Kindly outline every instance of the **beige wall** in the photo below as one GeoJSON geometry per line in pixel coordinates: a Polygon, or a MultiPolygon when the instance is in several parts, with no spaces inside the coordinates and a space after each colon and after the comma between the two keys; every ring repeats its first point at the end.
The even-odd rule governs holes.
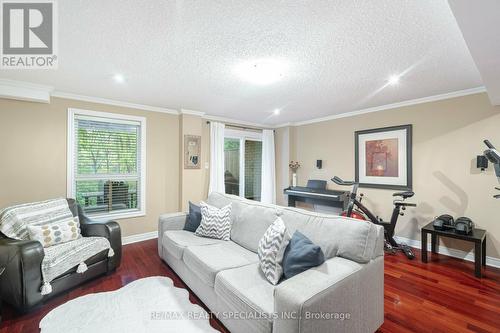
{"type": "MultiPolygon", "coordinates": [[[[279,204],[287,204],[281,190],[288,185],[290,176],[287,166],[289,160],[299,160],[303,166],[298,172],[299,184],[303,184],[310,178],[330,179],[335,174],[347,179],[354,177],[354,130],[412,123],[414,127],[413,148],[414,189],[416,193],[414,200],[419,206],[400,219],[397,235],[419,240],[419,228],[436,215],[446,212],[456,216],[463,215],[471,217],[489,232],[488,256],[500,258],[500,224],[495,217],[498,212],[500,201],[492,198],[494,184],[498,184],[491,168],[483,174],[474,167],[475,156],[485,150],[481,140],[488,138],[500,147],[500,107],[491,107],[485,93],[459,98],[423,104],[297,127],[281,128],[276,131],[277,197],[279,204]],[[321,171],[315,168],[315,159],[323,159],[324,167],[321,171]]],[[[54,98],[50,104],[44,104],[0,99],[0,207],[66,195],[66,178],[67,108],[77,108],[143,116],[147,118],[147,209],[145,217],[119,220],[124,236],[157,230],[157,217],[162,213],[178,211],[180,207],[185,209],[188,200],[198,201],[205,198],[208,190],[209,170],[204,168],[209,159],[209,126],[201,117],[183,115],[181,121],[180,116],[91,103],[54,98]],[[202,135],[202,170],[183,170],[181,162],[182,134],[202,135]]],[[[391,208],[391,190],[363,189],[368,204],[378,214],[389,219],[391,208]]],[[[461,243],[446,241],[446,246],[467,250],[471,248],[461,243]]]]}
{"type": "MultiPolygon", "coordinates": [[[[413,124],[413,177],[415,197],[410,200],[418,204],[418,208],[407,210],[406,216],[400,218],[396,232],[397,235],[416,240],[420,239],[419,228],[433,219],[437,214],[448,213],[454,216],[469,216],[481,227],[488,230],[487,255],[500,259],[500,225],[498,217],[500,210],[500,200],[493,199],[494,187],[498,182],[491,167],[485,172],[481,173],[475,166],[475,157],[485,149],[482,139],[490,139],[495,145],[500,146],[500,107],[492,107],[486,94],[477,94],[468,96],[344,118],[291,128],[290,137],[290,156],[294,156],[302,165],[298,172],[299,185],[305,184],[308,179],[312,178],[328,180],[335,175],[348,179],[354,179],[354,131],[396,125],[413,124]],[[324,168],[320,170],[316,169],[315,164],[316,159],[322,159],[324,168]]],[[[362,189],[366,196],[366,204],[377,214],[389,220],[392,207],[392,190],[362,189]]],[[[279,163],[281,146],[287,146],[279,140],[287,129],[278,129],[277,134],[277,172],[280,182],[287,177],[279,163]]],[[[444,240],[446,246],[468,251],[472,247],[459,241],[444,240]]],[[[278,187],[277,198],[284,204],[284,198],[281,194],[283,188],[278,187]]],[[[329,188],[336,187],[329,181],[329,188]]]]}
{"type": "Polygon", "coordinates": [[[0,99],[0,207],[5,207],[9,205],[58,197],[66,197],[67,108],[76,108],[141,116],[147,117],[147,153],[146,216],[135,218],[118,220],[122,228],[122,235],[125,236],[157,230],[157,220],[160,213],[177,211],[179,206],[179,117],[174,115],[56,98],[52,98],[51,104],[44,104],[0,99]]]}

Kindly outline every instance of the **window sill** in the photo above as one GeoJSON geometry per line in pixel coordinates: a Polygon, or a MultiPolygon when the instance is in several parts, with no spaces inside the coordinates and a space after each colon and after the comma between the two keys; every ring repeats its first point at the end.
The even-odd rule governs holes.
{"type": "Polygon", "coordinates": [[[145,212],[141,210],[142,211],[137,211],[133,210],[135,211],[121,212],[114,213],[100,214],[91,214],[87,215],[90,219],[101,220],[115,220],[126,219],[131,218],[142,217],[146,216],[145,212]]]}

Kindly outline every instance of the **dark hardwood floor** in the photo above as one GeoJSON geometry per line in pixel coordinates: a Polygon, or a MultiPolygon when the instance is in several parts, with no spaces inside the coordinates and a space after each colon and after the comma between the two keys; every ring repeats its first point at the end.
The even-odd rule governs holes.
{"type": "MultiPolygon", "coordinates": [[[[378,332],[382,333],[395,332],[500,332],[500,270],[488,267],[484,270],[482,280],[474,277],[472,263],[440,255],[431,255],[428,265],[419,261],[420,254],[417,250],[417,258],[411,262],[402,255],[385,256],[385,322],[378,332]]],[[[170,277],[176,286],[186,288],[184,284],[170,268],[159,259],[157,252],[157,244],[156,239],[124,246],[122,264],[116,273],[99,278],[50,301],[40,309],[28,314],[20,316],[4,305],[2,322],[0,333],[21,333],[38,332],[38,323],[50,310],[71,299],[87,294],[117,289],[136,279],[157,275],[170,277]]],[[[212,318],[211,325],[222,332],[227,332],[219,322],[212,318]]],[[[201,304],[200,300],[190,292],[190,302],[201,304]]]]}

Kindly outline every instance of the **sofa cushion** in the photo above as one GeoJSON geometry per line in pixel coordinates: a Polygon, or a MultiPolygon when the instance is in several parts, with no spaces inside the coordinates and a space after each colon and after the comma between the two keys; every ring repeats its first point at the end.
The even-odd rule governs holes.
{"type": "Polygon", "coordinates": [[[206,203],[215,207],[220,208],[226,206],[231,203],[235,202],[235,199],[239,199],[239,197],[231,195],[221,193],[217,192],[210,192],[208,196],[206,203]]]}
{"type": "Polygon", "coordinates": [[[273,295],[275,286],[269,283],[264,275],[261,271],[258,263],[241,267],[222,271],[217,275],[215,283],[215,292],[221,301],[227,304],[233,312],[249,315],[255,315],[254,318],[263,318],[255,321],[260,328],[255,331],[261,332],[271,332],[273,319],[272,316],[274,309],[274,297],[273,295]]]}
{"type": "MultiPolygon", "coordinates": [[[[289,279],[283,280],[280,284],[276,286],[276,293],[280,293],[284,297],[289,297],[287,295],[293,295],[293,298],[300,299],[304,302],[308,300],[312,297],[317,296],[328,286],[333,287],[339,282],[345,279],[349,279],[351,275],[362,269],[367,264],[362,264],[346,259],[340,257],[336,257],[325,261],[324,263],[319,266],[311,268],[301,273],[294,276],[289,279]],[[300,288],[303,286],[307,286],[307,288],[300,288]]],[[[342,300],[332,300],[332,302],[342,302],[342,300]]]]}
{"type": "Polygon", "coordinates": [[[78,215],[67,219],[42,225],[28,225],[29,239],[38,241],[45,247],[47,247],[75,240],[81,237],[81,231],[78,215]]]}
{"type": "Polygon", "coordinates": [[[372,259],[376,244],[377,237],[379,236],[378,229],[382,227],[369,222],[334,216],[327,216],[310,220],[309,222],[299,227],[298,230],[311,240],[314,243],[320,246],[324,253],[326,259],[338,256],[361,263],[366,263],[372,259]]]}
{"type": "Polygon", "coordinates": [[[325,261],[323,252],[319,246],[311,242],[308,238],[298,231],[296,231],[293,235],[285,251],[283,259],[283,268],[284,278],[288,279],[313,267],[319,266],[325,261]]]}
{"type": "Polygon", "coordinates": [[[326,259],[332,258],[336,256],[340,256],[360,263],[364,263],[380,255],[383,255],[383,228],[372,223],[344,217],[313,212],[295,208],[283,207],[281,216],[291,234],[298,230],[308,238],[315,244],[321,247],[326,259]]]}
{"type": "Polygon", "coordinates": [[[258,259],[256,254],[247,250],[231,241],[227,241],[219,244],[200,246],[190,246],[184,251],[183,260],[187,267],[201,279],[205,283],[210,287],[214,286],[216,276],[220,271],[228,269],[242,266],[257,262],[258,259]]]}
{"type": "Polygon", "coordinates": [[[259,242],[258,254],[260,267],[266,277],[273,285],[277,284],[283,274],[283,268],[282,263],[285,250],[290,240],[290,236],[286,229],[285,225],[281,218],[277,218],[275,222],[269,227],[259,242]]]}
{"type": "Polygon", "coordinates": [[[274,222],[276,216],[280,216],[291,234],[298,230],[316,244],[321,247],[326,259],[339,256],[361,263],[365,263],[374,258],[383,254],[383,228],[372,223],[352,219],[339,216],[318,213],[291,207],[283,207],[264,204],[235,196],[212,192],[207,201],[217,207],[233,202],[233,209],[232,213],[233,225],[231,233],[231,239],[240,245],[256,253],[258,247],[258,243],[268,226],[274,222]]]}
{"type": "Polygon", "coordinates": [[[221,208],[220,209],[214,206],[209,205],[204,202],[200,202],[200,206],[202,218],[199,226],[194,233],[199,236],[212,238],[226,240],[226,241],[230,240],[231,224],[232,224],[231,217],[231,203],[221,208]]]}
{"type": "Polygon", "coordinates": [[[269,226],[274,222],[279,215],[280,209],[278,206],[263,204],[259,202],[242,198],[232,195],[227,195],[215,192],[211,192],[206,202],[219,208],[232,202],[232,212],[231,217],[232,221],[231,236],[231,240],[251,251],[257,252],[259,242],[269,226]]]}
{"type": "Polygon", "coordinates": [[[195,204],[190,201],[189,204],[189,213],[187,216],[186,223],[184,227],[184,230],[195,232],[196,230],[199,226],[201,222],[202,217],[201,214],[201,207],[195,204]]]}
{"type": "Polygon", "coordinates": [[[224,241],[213,239],[200,237],[191,232],[183,230],[167,230],[163,235],[162,244],[164,248],[173,256],[177,259],[181,260],[184,252],[185,248],[189,246],[194,246],[216,244],[224,241]]]}

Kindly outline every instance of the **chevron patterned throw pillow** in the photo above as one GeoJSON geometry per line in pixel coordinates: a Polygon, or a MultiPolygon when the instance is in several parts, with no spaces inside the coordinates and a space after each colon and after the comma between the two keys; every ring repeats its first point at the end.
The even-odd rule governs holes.
{"type": "Polygon", "coordinates": [[[215,207],[209,205],[204,202],[200,202],[200,206],[202,218],[199,226],[194,233],[199,236],[225,240],[227,241],[230,240],[231,224],[231,204],[228,205],[219,209],[215,207]]]}
{"type": "Polygon", "coordinates": [[[282,219],[278,217],[269,227],[264,234],[259,243],[258,250],[258,255],[260,262],[260,267],[267,279],[274,285],[278,283],[283,273],[282,261],[285,250],[291,238],[282,219]]]}

